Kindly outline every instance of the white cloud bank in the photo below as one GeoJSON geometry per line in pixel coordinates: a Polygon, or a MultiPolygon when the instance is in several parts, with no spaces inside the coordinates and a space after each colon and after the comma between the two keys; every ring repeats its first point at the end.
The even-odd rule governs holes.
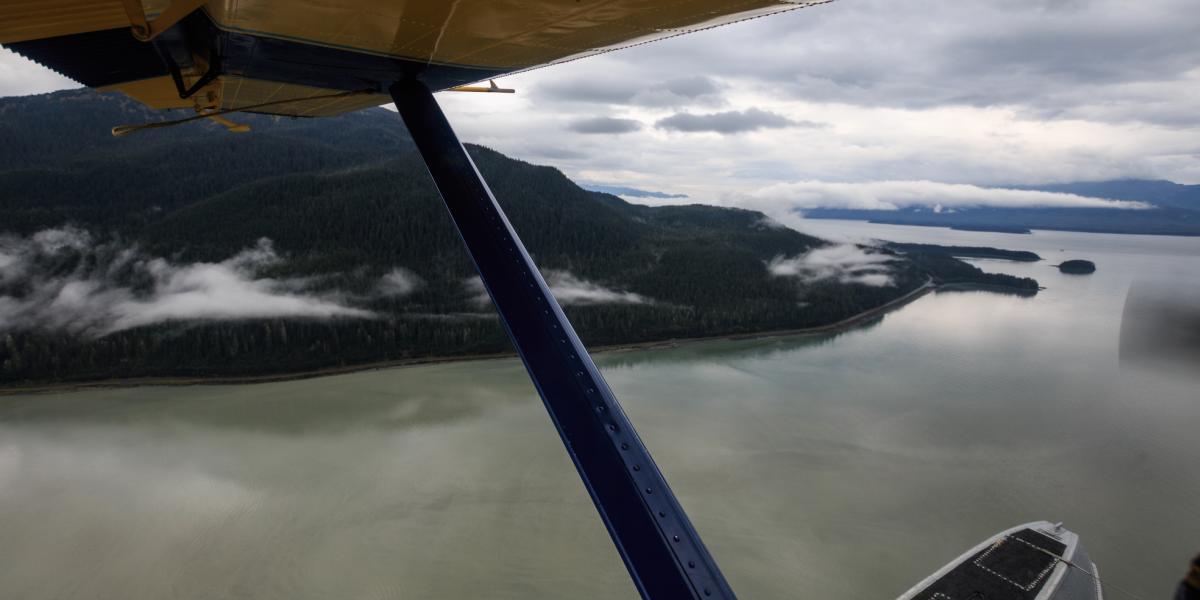
{"type": "MultiPolygon", "coordinates": [[[[649,298],[632,292],[609,289],[593,282],[580,278],[568,271],[548,269],[544,271],[544,277],[554,296],[561,305],[632,304],[648,304],[652,302],[649,298]]],[[[491,301],[479,276],[464,280],[463,285],[472,296],[471,301],[479,307],[491,306],[491,301]]]]}
{"type": "Polygon", "coordinates": [[[816,248],[795,257],[776,256],[766,263],[768,271],[772,276],[796,278],[805,283],[812,283],[824,280],[835,280],[841,283],[866,285],[874,287],[893,286],[894,282],[888,264],[895,258],[888,255],[873,253],[852,244],[843,244],[816,248]]]}
{"type": "Polygon", "coordinates": [[[558,301],[564,305],[619,304],[642,304],[649,303],[648,298],[632,292],[612,290],[578,277],[567,271],[559,270],[546,270],[546,277],[547,282],[558,301]]]}
{"type": "Polygon", "coordinates": [[[734,195],[729,199],[735,204],[747,204],[759,207],[772,206],[785,206],[794,209],[819,209],[898,210],[906,208],[926,208],[937,211],[987,207],[992,208],[1070,208],[1146,209],[1152,206],[1141,202],[1114,200],[1063,193],[1002,188],[989,188],[966,184],[957,184],[928,181],[881,181],[854,183],[815,181],[800,181],[773,184],[742,195],[734,195]]]}
{"type": "Polygon", "coordinates": [[[397,267],[382,276],[377,286],[377,290],[381,295],[389,297],[403,297],[411,294],[424,286],[425,282],[421,277],[409,270],[402,267],[397,267]]]}
{"type": "Polygon", "coordinates": [[[135,247],[122,247],[116,243],[98,243],[85,231],[68,227],[43,231],[28,238],[0,236],[0,330],[39,328],[89,335],[102,335],[136,327],[178,320],[231,320],[280,317],[325,319],[338,317],[369,318],[375,313],[345,305],[336,294],[305,293],[305,281],[296,279],[276,279],[257,277],[258,270],[281,261],[268,238],[260,239],[257,245],[221,262],[180,265],[163,258],[145,256],[135,247]]]}

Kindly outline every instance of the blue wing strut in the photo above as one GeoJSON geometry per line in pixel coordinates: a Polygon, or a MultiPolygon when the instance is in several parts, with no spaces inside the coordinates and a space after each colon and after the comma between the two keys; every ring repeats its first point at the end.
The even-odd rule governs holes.
{"type": "Polygon", "coordinates": [[[731,598],[735,596],[586,350],[502,210],[445,117],[429,89],[417,79],[405,79],[389,90],[495,305],[503,323],[641,595],[646,599],[703,598],[731,598]]]}

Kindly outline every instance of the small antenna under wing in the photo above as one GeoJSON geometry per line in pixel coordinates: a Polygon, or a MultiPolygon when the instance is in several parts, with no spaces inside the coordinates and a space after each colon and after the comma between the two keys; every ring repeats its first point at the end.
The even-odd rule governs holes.
{"type": "Polygon", "coordinates": [[[471,86],[467,85],[450,88],[446,91],[463,92],[494,93],[515,93],[515,89],[511,88],[502,88],[498,87],[494,80],[489,80],[489,86],[471,86]]]}

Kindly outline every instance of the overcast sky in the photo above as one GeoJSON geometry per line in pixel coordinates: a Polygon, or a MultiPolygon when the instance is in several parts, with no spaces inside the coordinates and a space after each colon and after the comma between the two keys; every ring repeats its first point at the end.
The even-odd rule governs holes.
{"type": "MultiPolygon", "coordinates": [[[[498,80],[518,94],[441,94],[442,101],[461,137],[531,162],[554,165],[576,180],[687,194],[688,200],[730,204],[770,201],[781,190],[834,190],[861,203],[863,194],[920,184],[951,203],[980,194],[969,186],[1144,177],[1200,184],[1200,21],[1195,0],[839,0],[831,4],[721,28],[498,80]]],[[[24,94],[75,86],[6,52],[0,58],[0,95],[24,94]]]]}

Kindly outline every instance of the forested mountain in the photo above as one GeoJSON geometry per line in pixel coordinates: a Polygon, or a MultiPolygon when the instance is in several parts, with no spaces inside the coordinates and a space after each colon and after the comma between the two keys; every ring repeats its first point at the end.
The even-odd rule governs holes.
{"type": "MultiPolygon", "coordinates": [[[[0,383],[69,381],[149,376],[247,375],[292,372],[389,360],[506,351],[508,344],[444,209],[397,116],[381,108],[321,121],[236,115],[254,131],[239,135],[202,123],[111,138],[111,126],[163,118],[122,97],[83,90],[0,100],[0,274],[0,383]]],[[[588,344],[609,344],[807,327],[833,323],[900,297],[930,280],[977,281],[1036,289],[1036,282],[988,274],[949,257],[926,259],[852,247],[812,263],[806,257],[838,248],[774,223],[758,212],[702,206],[646,207],[578,187],[555,169],[513,160],[483,147],[468,148],[588,344]]]]}
{"type": "Polygon", "coordinates": [[[121,94],[100,94],[83,89],[44,95],[0,99],[0,205],[4,218],[2,230],[24,232],[60,225],[65,219],[116,230],[136,231],[168,212],[244,184],[280,175],[355,167],[375,163],[412,148],[412,143],[395,114],[383,110],[363,111],[332,119],[294,119],[256,115],[236,115],[237,122],[250,124],[252,133],[230,134],[218,125],[205,121],[168,128],[147,130],[127,137],[113,138],[111,127],[188,116],[180,111],[163,112],[151,110],[121,94]]]}

